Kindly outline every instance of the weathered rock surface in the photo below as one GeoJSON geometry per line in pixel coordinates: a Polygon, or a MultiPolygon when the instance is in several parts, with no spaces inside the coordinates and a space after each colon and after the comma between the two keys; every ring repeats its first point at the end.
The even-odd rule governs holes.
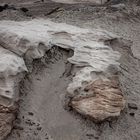
{"type": "Polygon", "coordinates": [[[89,117],[94,121],[97,122],[105,121],[103,120],[115,117],[120,116],[120,112],[124,109],[125,101],[122,93],[117,82],[117,80],[103,80],[99,79],[97,80],[96,80],[91,84],[85,87],[84,91],[87,92],[86,95],[87,96],[76,96],[72,99],[71,104],[71,105],[74,109],[80,113],[89,117]]]}
{"type": "Polygon", "coordinates": [[[14,116],[15,111],[15,107],[5,107],[1,105],[0,106],[0,140],[4,140],[11,131],[12,127],[12,124],[15,118],[15,114],[14,116]]]}
{"type": "Polygon", "coordinates": [[[10,113],[0,113],[0,140],[4,140],[11,131],[12,127],[12,123],[14,120],[14,115],[10,113]]]}
{"type": "Polygon", "coordinates": [[[18,95],[19,94],[15,94],[18,92],[18,84],[21,78],[22,78],[21,75],[22,72],[27,71],[27,69],[24,62],[23,58],[20,57],[12,52],[8,50],[3,48],[4,47],[0,47],[0,104],[5,106],[9,106],[13,104],[15,102],[18,95]]]}
{"type": "MultiPolygon", "coordinates": [[[[102,121],[107,118],[118,116],[124,107],[124,98],[120,90],[118,85],[112,85],[111,81],[107,81],[112,77],[118,73],[119,69],[119,65],[120,53],[114,50],[109,46],[105,45],[104,41],[116,38],[118,37],[103,30],[98,30],[94,29],[92,30],[80,28],[73,26],[61,23],[55,23],[48,20],[38,19],[39,20],[23,21],[19,22],[11,21],[0,21],[0,55],[0,65],[1,63],[0,72],[0,104],[6,107],[12,106],[14,102],[18,100],[18,84],[22,77],[21,73],[28,70],[27,69],[23,59],[31,65],[33,60],[37,58],[41,58],[45,53],[49,49],[54,46],[58,46],[65,49],[70,49],[74,50],[74,54],[68,61],[78,67],[82,68],[76,72],[72,82],[68,86],[67,90],[69,96],[74,100],[70,100],[69,103],[76,110],[80,113],[84,115],[92,117],[96,121],[102,121]],[[87,93],[83,92],[85,88],[89,83],[93,83],[91,87],[92,95],[95,91],[95,97],[87,97],[87,93]],[[75,99],[76,98],[81,96],[76,102],[75,99]],[[107,105],[103,108],[102,104],[107,105]]],[[[118,80],[114,81],[118,83],[118,80]]]]}
{"type": "Polygon", "coordinates": [[[1,140],[5,139],[7,135],[11,132],[12,126],[12,124],[15,118],[15,112],[16,108],[14,105],[15,102],[18,101],[19,85],[20,80],[24,77],[23,76],[22,72],[27,71],[23,58],[8,50],[0,46],[0,140],[1,140]]]}

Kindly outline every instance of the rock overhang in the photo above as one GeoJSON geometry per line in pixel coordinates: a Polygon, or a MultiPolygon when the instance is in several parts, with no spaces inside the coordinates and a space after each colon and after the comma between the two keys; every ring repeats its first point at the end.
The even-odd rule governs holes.
{"type": "Polygon", "coordinates": [[[18,99],[18,91],[14,88],[18,86],[18,82],[22,79],[19,74],[27,70],[24,60],[30,61],[31,65],[34,59],[40,58],[44,55],[47,50],[51,49],[52,46],[58,46],[65,49],[69,49],[74,51],[74,55],[68,59],[70,63],[82,68],[77,72],[76,72],[71,83],[68,85],[67,92],[71,97],[68,104],[74,109],[78,112],[84,115],[92,117],[95,122],[99,122],[114,116],[118,117],[123,109],[125,105],[125,101],[124,96],[118,84],[114,89],[114,86],[111,86],[112,80],[117,83],[119,82],[118,78],[119,66],[120,65],[119,60],[121,56],[120,52],[114,51],[109,45],[105,45],[105,41],[114,39],[119,37],[111,33],[104,30],[91,29],[86,29],[62,23],[55,23],[49,20],[39,19],[28,21],[0,21],[0,44],[1,62],[0,73],[3,78],[0,85],[0,89],[6,91],[5,88],[10,87],[12,91],[10,92],[1,92],[0,95],[0,100],[1,105],[6,106],[12,106],[18,99]],[[92,84],[95,89],[91,87],[92,93],[88,93],[83,89],[92,84]],[[115,108],[113,101],[117,104],[117,100],[120,104],[115,108]],[[108,108],[101,107],[105,102],[108,108]],[[116,70],[114,72],[110,71],[110,67],[116,70]],[[98,89],[96,83],[100,83],[99,88],[98,89]],[[4,101],[4,98],[5,98],[11,102],[4,101]],[[95,100],[101,101],[99,103],[95,102],[95,100]],[[99,104],[98,105],[95,110],[95,104],[99,104]],[[109,107],[112,113],[108,112],[109,107]],[[84,86],[83,83],[88,83],[84,86]],[[101,90],[100,87],[105,87],[101,90]],[[92,113],[89,111],[91,109],[92,113]],[[110,96],[113,94],[114,96],[110,96]],[[6,95],[9,94],[9,96],[6,95]]]}

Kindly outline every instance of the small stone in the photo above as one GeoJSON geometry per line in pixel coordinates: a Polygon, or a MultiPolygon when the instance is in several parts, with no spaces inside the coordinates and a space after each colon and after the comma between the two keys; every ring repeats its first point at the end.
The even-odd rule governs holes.
{"type": "Polygon", "coordinates": [[[133,109],[137,110],[138,108],[136,104],[134,103],[128,103],[128,107],[131,109],[133,109]]]}
{"type": "Polygon", "coordinates": [[[34,135],[37,136],[38,134],[38,133],[34,131],[34,135]]]}
{"type": "Polygon", "coordinates": [[[26,122],[25,123],[31,126],[36,124],[30,120],[26,120],[26,122]]]}
{"type": "Polygon", "coordinates": [[[41,127],[37,127],[37,130],[41,130],[43,128],[41,127]]]}
{"type": "Polygon", "coordinates": [[[86,136],[90,137],[94,137],[94,135],[92,134],[86,134],[86,136]]]}
{"type": "Polygon", "coordinates": [[[132,116],[134,116],[136,114],[133,112],[128,113],[132,116]]]}
{"type": "Polygon", "coordinates": [[[38,78],[35,80],[42,81],[40,80],[42,79],[38,78]]]}
{"type": "Polygon", "coordinates": [[[35,115],[31,112],[29,112],[27,113],[31,116],[35,115]]]}
{"type": "Polygon", "coordinates": [[[27,8],[23,7],[19,9],[24,12],[25,12],[25,13],[29,11],[27,8]]]}
{"type": "Polygon", "coordinates": [[[95,139],[94,134],[87,134],[85,135],[89,138],[87,139],[93,139],[93,136],[95,139]]]}

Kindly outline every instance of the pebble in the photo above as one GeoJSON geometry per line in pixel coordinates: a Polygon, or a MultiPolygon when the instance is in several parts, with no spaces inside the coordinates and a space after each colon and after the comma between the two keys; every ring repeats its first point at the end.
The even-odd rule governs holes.
{"type": "Polygon", "coordinates": [[[29,115],[33,116],[34,114],[32,112],[28,112],[29,115]]]}
{"type": "Polygon", "coordinates": [[[134,103],[128,103],[128,108],[137,110],[138,108],[136,104],[134,103]]]}
{"type": "Polygon", "coordinates": [[[135,113],[133,112],[128,113],[132,116],[135,116],[135,113]]]}
{"type": "Polygon", "coordinates": [[[37,130],[41,130],[43,128],[41,127],[37,127],[37,130]]]}

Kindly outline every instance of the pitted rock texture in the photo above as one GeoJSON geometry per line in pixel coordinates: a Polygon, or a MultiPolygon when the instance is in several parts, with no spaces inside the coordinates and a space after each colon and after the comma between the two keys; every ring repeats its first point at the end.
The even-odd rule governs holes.
{"type": "Polygon", "coordinates": [[[104,120],[120,116],[120,112],[124,109],[125,104],[125,100],[121,91],[118,84],[117,80],[105,80],[100,79],[96,80],[91,84],[85,87],[84,90],[85,92],[90,93],[85,96],[76,96],[71,100],[70,105],[71,107],[81,114],[82,114],[91,118],[93,121],[98,122],[104,121],[104,120]]]}

